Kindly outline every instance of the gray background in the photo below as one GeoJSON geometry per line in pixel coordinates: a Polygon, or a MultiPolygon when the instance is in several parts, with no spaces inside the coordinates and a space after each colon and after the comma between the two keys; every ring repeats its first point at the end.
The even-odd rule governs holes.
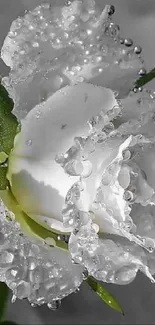
{"type": "MultiPolygon", "coordinates": [[[[71,295],[64,300],[60,309],[55,312],[51,311],[46,307],[34,308],[30,307],[27,301],[18,301],[14,304],[9,303],[7,314],[7,318],[20,324],[155,324],[155,285],[151,284],[142,274],[138,274],[137,278],[131,285],[125,286],[105,285],[117,298],[123,307],[125,312],[125,317],[121,316],[101,302],[91,290],[84,284],[79,293],[71,295]]],[[[135,43],[143,47],[143,56],[145,60],[147,69],[152,69],[155,65],[155,0],[96,0],[102,8],[107,3],[115,4],[116,9],[115,19],[121,26],[122,36],[134,38],[135,43]]],[[[43,1],[40,0],[0,0],[0,47],[9,28],[11,21],[19,15],[23,14],[25,9],[31,9],[43,1]]],[[[7,72],[7,68],[0,61],[0,72],[3,76],[7,72]]],[[[56,3],[60,3],[64,0],[49,0],[49,2],[56,3]]]]}

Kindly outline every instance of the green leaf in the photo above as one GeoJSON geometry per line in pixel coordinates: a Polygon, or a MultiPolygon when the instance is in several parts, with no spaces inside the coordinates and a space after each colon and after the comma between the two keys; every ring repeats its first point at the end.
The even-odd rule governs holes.
{"type": "Polygon", "coordinates": [[[5,152],[0,152],[0,164],[2,164],[7,160],[8,156],[5,152]]]}
{"type": "Polygon", "coordinates": [[[153,69],[148,73],[143,76],[139,79],[137,80],[135,85],[137,88],[142,87],[146,84],[151,81],[155,78],[155,68],[153,69]]]}
{"type": "Polygon", "coordinates": [[[96,293],[103,301],[113,309],[114,309],[119,312],[123,314],[124,315],[123,309],[122,308],[115,298],[107,291],[103,285],[98,282],[93,278],[92,277],[88,277],[87,282],[88,284],[96,293]]]}
{"type": "Polygon", "coordinates": [[[18,324],[14,322],[9,320],[5,320],[5,321],[0,322],[0,325],[16,325],[18,324]]]}
{"type": "Polygon", "coordinates": [[[7,166],[0,165],[0,190],[5,190],[9,184],[9,183],[6,177],[7,173],[7,166]]]}
{"type": "Polygon", "coordinates": [[[10,152],[13,147],[15,135],[16,135],[18,124],[18,122],[16,118],[11,112],[13,108],[13,102],[11,98],[9,96],[5,88],[0,84],[0,146],[1,150],[0,151],[2,151],[9,155],[10,152]]]}
{"type": "Polygon", "coordinates": [[[5,312],[7,305],[9,293],[9,290],[5,283],[1,282],[0,283],[0,321],[2,321],[4,317],[5,312]]]}

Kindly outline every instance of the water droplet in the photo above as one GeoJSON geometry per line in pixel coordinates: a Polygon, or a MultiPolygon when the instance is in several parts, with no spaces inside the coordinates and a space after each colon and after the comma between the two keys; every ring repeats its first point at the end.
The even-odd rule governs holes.
{"type": "Polygon", "coordinates": [[[37,304],[33,303],[31,303],[31,307],[34,308],[38,307],[37,306],[37,304]]]}
{"type": "Polygon", "coordinates": [[[71,6],[72,2],[73,1],[67,0],[65,2],[65,6],[71,6]]]}
{"type": "Polygon", "coordinates": [[[84,62],[86,65],[89,61],[89,59],[85,58],[84,61],[84,62]]]}
{"type": "Polygon", "coordinates": [[[32,145],[32,140],[30,139],[29,138],[26,142],[27,145],[30,146],[32,145]]]}
{"type": "Polygon", "coordinates": [[[36,116],[37,119],[39,119],[41,114],[41,112],[39,111],[37,111],[36,116]]]}
{"type": "Polygon", "coordinates": [[[124,42],[125,46],[130,47],[133,45],[133,40],[130,38],[128,38],[124,40],[124,42]]]}
{"type": "Polygon", "coordinates": [[[63,165],[65,162],[65,158],[63,154],[57,154],[55,158],[56,163],[61,164],[59,165],[63,165]]]}
{"type": "Polygon", "coordinates": [[[139,74],[141,76],[145,75],[147,72],[145,68],[141,68],[143,69],[140,69],[139,74]]]}
{"type": "Polygon", "coordinates": [[[114,124],[111,122],[107,124],[103,129],[103,131],[107,134],[108,134],[114,130],[114,124]]]}
{"type": "Polygon", "coordinates": [[[127,150],[122,153],[123,159],[124,161],[128,161],[131,157],[131,152],[128,150],[127,150]]]}
{"type": "Polygon", "coordinates": [[[61,305],[61,300],[53,300],[53,301],[47,304],[48,308],[52,310],[57,310],[61,305]]]}
{"type": "Polygon", "coordinates": [[[11,299],[11,303],[15,303],[15,302],[17,298],[15,294],[14,293],[11,299]]]}
{"type": "Polygon", "coordinates": [[[103,175],[102,180],[102,184],[105,186],[109,185],[111,183],[112,179],[112,175],[110,175],[107,171],[107,173],[103,175]]]}
{"type": "Polygon", "coordinates": [[[8,264],[12,264],[12,263],[14,259],[14,254],[10,252],[6,251],[1,251],[0,254],[0,267],[6,266],[6,268],[8,264]]]}
{"type": "Polygon", "coordinates": [[[16,296],[20,299],[23,299],[29,297],[31,293],[31,287],[30,283],[23,281],[17,286],[17,287],[15,291],[16,296]]]}
{"type": "Polygon", "coordinates": [[[26,52],[23,50],[22,49],[19,53],[22,55],[24,55],[26,52]]]}
{"type": "Polygon", "coordinates": [[[108,9],[108,13],[110,17],[111,16],[115,13],[115,9],[114,5],[110,5],[108,9]]]}
{"type": "Polygon", "coordinates": [[[37,266],[35,269],[29,272],[29,277],[30,281],[34,284],[38,284],[42,282],[44,274],[43,276],[43,268],[41,266],[37,266]]]}
{"type": "Polygon", "coordinates": [[[93,32],[90,28],[89,30],[88,28],[87,33],[89,36],[92,35],[92,31],[93,32]]]}
{"type": "Polygon", "coordinates": [[[68,221],[68,225],[71,226],[74,224],[74,219],[72,218],[68,221]]]}
{"type": "Polygon", "coordinates": [[[138,89],[138,92],[142,92],[143,90],[142,86],[141,88],[140,86],[138,89]]]}
{"type": "Polygon", "coordinates": [[[56,241],[52,238],[50,237],[45,239],[45,243],[49,246],[56,247],[56,241]]]}
{"type": "Polygon", "coordinates": [[[100,73],[104,72],[103,71],[103,68],[99,68],[98,71],[100,73]]]}
{"type": "Polygon", "coordinates": [[[119,94],[119,92],[118,91],[114,91],[114,95],[116,99],[117,98],[119,94]]]}
{"type": "Polygon", "coordinates": [[[71,176],[80,176],[82,174],[83,170],[83,165],[81,161],[79,160],[72,160],[67,163],[66,164],[64,167],[65,171],[71,176]]]}
{"type": "Polygon", "coordinates": [[[137,93],[138,91],[138,87],[134,87],[133,90],[134,93],[137,93]]]}
{"type": "Polygon", "coordinates": [[[144,240],[145,244],[144,244],[147,249],[150,253],[153,253],[155,249],[155,243],[153,239],[151,238],[145,238],[144,240]]]}
{"type": "Polygon", "coordinates": [[[137,54],[141,54],[142,50],[143,49],[139,46],[135,46],[134,48],[134,52],[137,54]]]}
{"type": "Polygon", "coordinates": [[[99,233],[99,226],[96,224],[94,223],[93,222],[92,227],[95,231],[97,233],[99,233]]]}
{"type": "Polygon", "coordinates": [[[89,274],[87,269],[86,268],[83,272],[83,279],[84,281],[88,279],[86,278],[88,278],[89,274]]]}
{"type": "Polygon", "coordinates": [[[38,48],[39,47],[39,43],[37,42],[35,42],[31,45],[35,48],[38,48]]]}
{"type": "Polygon", "coordinates": [[[115,37],[118,36],[120,29],[119,25],[113,24],[115,23],[110,23],[108,30],[108,32],[111,37],[115,37]]]}
{"type": "Polygon", "coordinates": [[[116,282],[114,283],[119,284],[128,284],[133,281],[137,273],[138,269],[137,265],[135,264],[129,264],[131,265],[127,265],[122,267],[117,271],[116,271],[115,276],[115,280],[116,282]]]}
{"type": "Polygon", "coordinates": [[[122,38],[119,39],[120,44],[124,44],[124,39],[122,38]]]}
{"type": "Polygon", "coordinates": [[[84,77],[80,76],[75,80],[78,82],[82,82],[80,83],[84,82],[84,77]]]}
{"type": "Polygon", "coordinates": [[[91,175],[93,168],[92,163],[90,161],[86,160],[87,161],[83,161],[82,166],[83,164],[83,170],[81,174],[82,177],[87,178],[91,175]]]}
{"type": "Polygon", "coordinates": [[[10,281],[12,281],[23,280],[26,274],[26,269],[25,269],[20,265],[21,266],[12,267],[11,269],[7,270],[6,274],[6,278],[10,281]]]}
{"type": "Polygon", "coordinates": [[[134,196],[132,192],[130,191],[125,191],[124,195],[124,199],[127,201],[129,201],[129,202],[133,200],[134,196]]]}
{"type": "Polygon", "coordinates": [[[28,269],[30,270],[34,270],[37,266],[37,262],[36,258],[30,256],[28,259],[28,269]]]}

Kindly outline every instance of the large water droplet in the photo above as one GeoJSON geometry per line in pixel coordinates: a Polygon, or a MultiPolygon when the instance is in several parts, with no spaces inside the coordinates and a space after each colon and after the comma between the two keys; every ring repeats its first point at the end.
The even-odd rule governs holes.
{"type": "Polygon", "coordinates": [[[53,300],[53,301],[47,304],[48,308],[52,310],[57,310],[61,305],[61,300],[53,300]]]}
{"type": "Polygon", "coordinates": [[[11,302],[14,303],[15,303],[15,302],[17,298],[15,294],[14,293],[11,299],[11,302]]]}
{"type": "Polygon", "coordinates": [[[141,76],[145,75],[147,72],[145,68],[141,68],[143,69],[140,69],[139,74],[141,76]]]}
{"type": "Polygon", "coordinates": [[[28,269],[30,270],[34,270],[37,266],[37,259],[33,257],[30,256],[28,259],[28,269]]]}
{"type": "Polygon", "coordinates": [[[32,283],[35,284],[41,283],[43,279],[43,268],[41,266],[37,266],[35,269],[29,272],[29,278],[32,283]]]}
{"type": "Polygon", "coordinates": [[[139,46],[135,46],[134,51],[136,54],[141,54],[142,50],[143,49],[139,46]]]}
{"type": "Polygon", "coordinates": [[[133,281],[137,273],[138,267],[134,264],[130,264],[132,265],[125,266],[121,268],[121,269],[116,272],[115,277],[115,283],[120,284],[128,284],[133,281]]]}
{"type": "Polygon", "coordinates": [[[0,251],[0,266],[1,268],[3,267],[7,267],[10,263],[11,265],[14,259],[14,254],[10,252],[6,251],[2,251],[1,253],[0,251]]]}
{"type": "Polygon", "coordinates": [[[29,297],[31,293],[31,287],[30,283],[23,281],[21,281],[21,282],[17,287],[15,291],[16,296],[20,299],[23,299],[29,297]]]}
{"type": "Polygon", "coordinates": [[[82,166],[83,164],[83,170],[81,174],[82,177],[87,178],[91,175],[93,168],[92,163],[90,161],[86,160],[87,161],[83,161],[82,166]]]}
{"type": "Polygon", "coordinates": [[[113,23],[110,23],[108,30],[108,32],[111,37],[115,37],[118,36],[120,30],[119,26],[113,23]]]}
{"type": "Polygon", "coordinates": [[[72,160],[70,161],[66,164],[64,168],[67,173],[71,176],[80,176],[82,174],[83,170],[83,166],[81,161],[76,160],[72,160]]]}
{"type": "Polygon", "coordinates": [[[16,281],[24,279],[26,274],[26,269],[24,269],[20,264],[19,268],[18,266],[10,268],[12,269],[7,270],[6,275],[7,280],[12,281],[16,281]]]}
{"type": "Polygon", "coordinates": [[[130,160],[131,156],[131,152],[128,150],[127,150],[122,153],[122,154],[124,162],[125,162],[129,160],[130,160]]]}
{"type": "Polygon", "coordinates": [[[124,42],[125,46],[130,47],[133,45],[133,40],[130,38],[128,38],[124,40],[124,42]]]}
{"type": "Polygon", "coordinates": [[[108,9],[108,13],[110,17],[111,16],[115,13],[115,9],[114,5],[110,5],[108,9]]]}

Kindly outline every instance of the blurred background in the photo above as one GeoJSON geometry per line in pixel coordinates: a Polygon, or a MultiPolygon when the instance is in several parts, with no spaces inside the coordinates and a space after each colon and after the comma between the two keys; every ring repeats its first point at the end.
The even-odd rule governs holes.
{"type": "MultiPolygon", "coordinates": [[[[54,312],[45,307],[35,308],[30,307],[27,301],[18,301],[14,304],[9,303],[7,313],[7,319],[14,321],[20,324],[91,324],[155,324],[155,285],[151,284],[148,279],[139,273],[136,279],[132,284],[126,286],[106,285],[106,287],[118,300],[122,306],[125,312],[125,317],[121,316],[101,302],[99,298],[84,284],[79,293],[73,294],[64,300],[60,309],[54,312]]],[[[129,37],[133,39],[136,45],[140,45],[143,49],[143,57],[148,71],[155,66],[155,0],[96,0],[100,7],[104,7],[105,4],[112,4],[116,7],[116,12],[113,20],[120,25],[122,37],[129,37]]],[[[31,9],[43,2],[47,2],[55,4],[63,3],[66,0],[0,0],[0,48],[7,33],[8,33],[11,22],[19,15],[23,15],[25,9],[31,9]]],[[[0,60],[0,74],[5,75],[8,70],[0,60]]]]}

